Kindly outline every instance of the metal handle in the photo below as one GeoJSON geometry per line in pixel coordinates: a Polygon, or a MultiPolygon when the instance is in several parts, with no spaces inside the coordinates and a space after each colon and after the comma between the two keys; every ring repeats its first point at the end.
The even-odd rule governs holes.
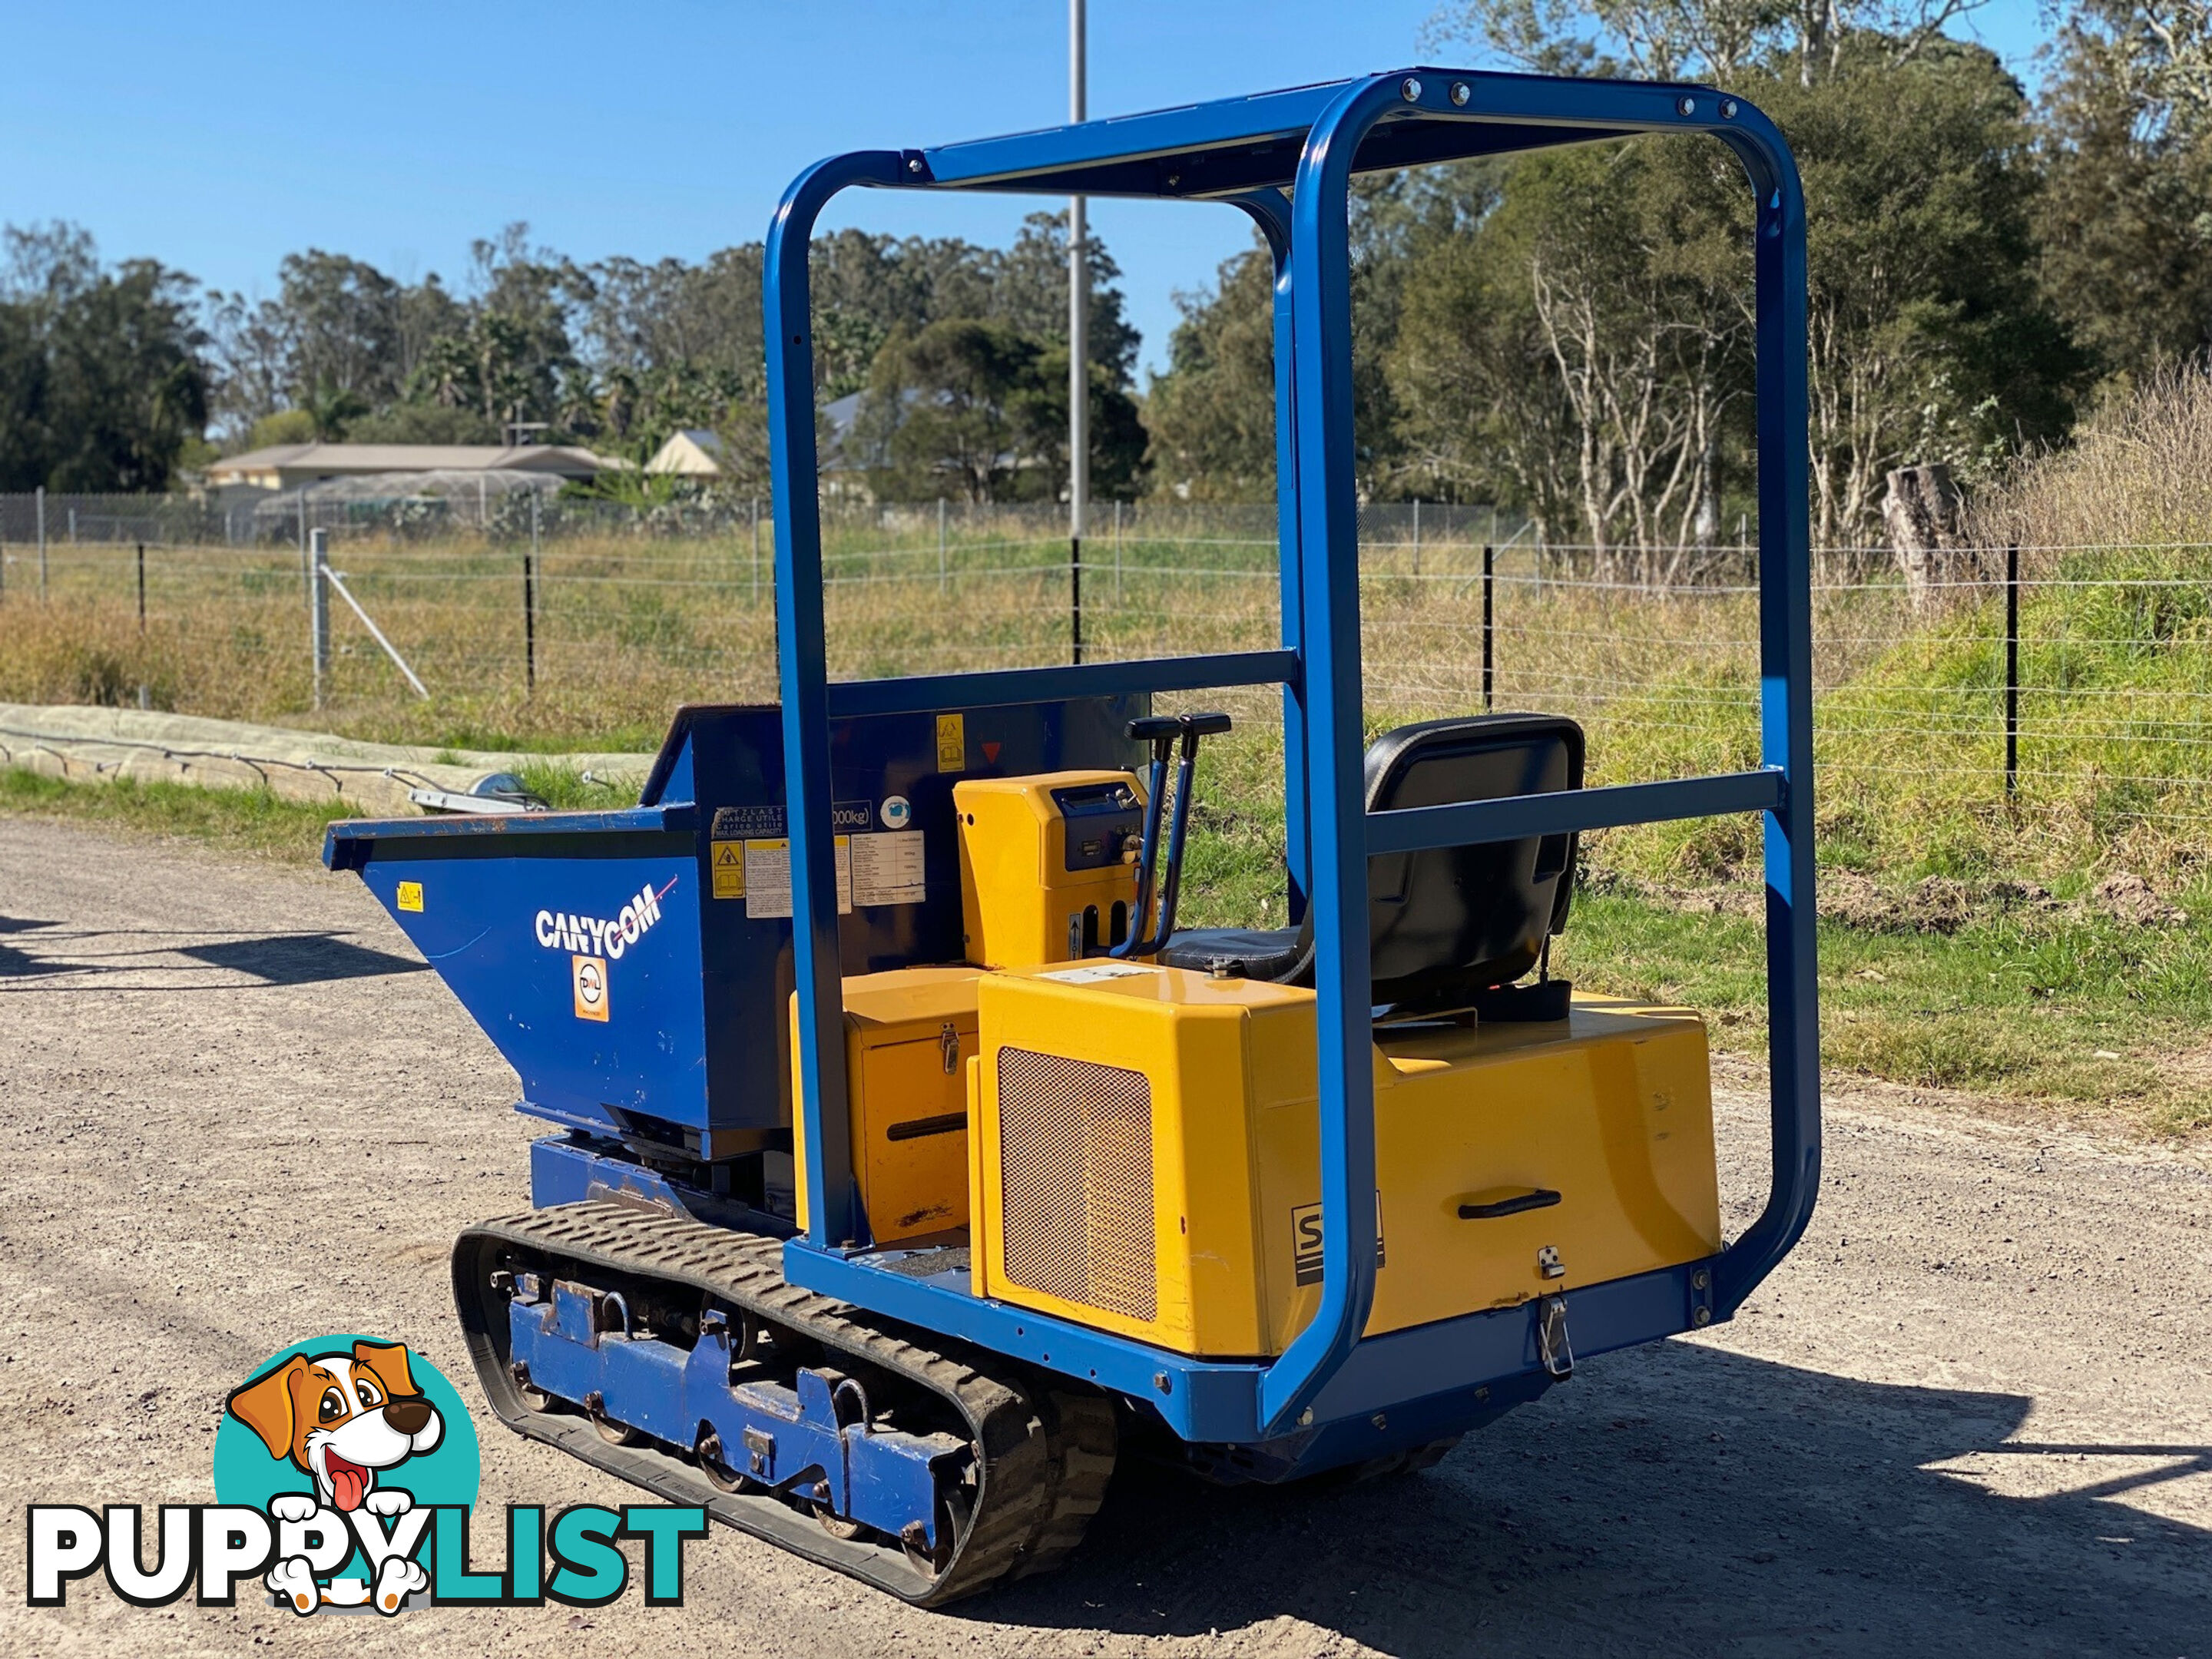
{"type": "Polygon", "coordinates": [[[1138,865],[1138,890],[1128,936],[1107,953],[1116,957],[1156,955],[1173,933],[1199,740],[1203,737],[1231,730],[1231,717],[1224,712],[1208,712],[1173,716],[1152,716],[1129,720],[1126,728],[1128,737],[1150,742],[1152,749],[1143,842],[1138,865]],[[1177,759],[1174,809],[1168,826],[1164,862],[1158,877],[1158,915],[1151,918],[1170,759],[1177,759]]]}
{"type": "Polygon", "coordinates": [[[1562,1200],[1562,1194],[1556,1190],[1532,1188],[1503,1199],[1485,1202],[1462,1202],[1457,1208],[1458,1218],[1464,1219],[1498,1218],[1558,1206],[1562,1200]]]}

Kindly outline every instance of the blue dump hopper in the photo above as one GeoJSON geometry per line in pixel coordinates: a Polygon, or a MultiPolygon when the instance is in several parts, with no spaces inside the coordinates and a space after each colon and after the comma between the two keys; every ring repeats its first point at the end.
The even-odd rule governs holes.
{"type": "MultiPolygon", "coordinates": [[[[775,707],[690,705],[679,709],[635,808],[339,823],[331,826],[323,858],[330,869],[357,872],[520,1075],[521,1110],[573,1133],[538,1145],[532,1183],[539,1206],[582,1198],[595,1182],[620,1190],[660,1185],[640,1157],[663,1170],[693,1165],[701,1184],[749,1205],[784,1209],[792,1119],[787,1006],[794,986],[781,731],[775,707]],[[616,1163],[594,1155],[620,1146],[630,1156],[616,1163]]],[[[836,830],[851,892],[842,939],[847,975],[962,959],[960,876],[951,791],[957,779],[1133,764],[1136,749],[1123,731],[1148,698],[1110,696],[842,720],[834,737],[836,830]]]]}

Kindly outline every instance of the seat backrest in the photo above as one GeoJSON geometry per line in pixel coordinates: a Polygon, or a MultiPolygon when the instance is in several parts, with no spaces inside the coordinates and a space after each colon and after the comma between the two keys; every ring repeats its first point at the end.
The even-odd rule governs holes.
{"type": "MultiPolygon", "coordinates": [[[[1536,965],[1546,938],[1564,929],[1571,901],[1576,837],[1558,835],[1382,856],[1369,864],[1371,966],[1376,1002],[1446,1004],[1519,979],[1536,965]]],[[[1585,738],[1577,722],[1561,716],[1514,713],[1429,721],[1400,727],[1375,742],[1365,759],[1366,806],[1371,811],[1456,804],[1582,787],[1585,738]]]]}

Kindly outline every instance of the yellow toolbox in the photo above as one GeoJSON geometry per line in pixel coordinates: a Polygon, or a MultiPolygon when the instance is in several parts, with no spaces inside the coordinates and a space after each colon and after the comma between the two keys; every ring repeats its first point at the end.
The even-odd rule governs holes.
{"type": "MultiPolygon", "coordinates": [[[[1188,1353],[1221,1358],[1277,1354],[1314,1315],[1321,1281],[1314,999],[1310,991],[1133,963],[1097,962],[986,976],[980,983],[971,1268],[977,1292],[1188,1353]]],[[[1385,1028],[1374,1052],[1380,1265],[1368,1333],[1378,1334],[1702,1258],[1721,1244],[1705,1028],[1693,1013],[1582,997],[1565,1022],[1385,1028]]]]}
{"type": "MultiPolygon", "coordinates": [[[[908,969],[845,979],[843,998],[854,1175],[861,1204],[878,1244],[962,1229],[969,1223],[967,1059],[976,1052],[978,969],[957,966],[908,969]]],[[[799,1226],[806,1225],[805,1135],[794,1134],[799,1226]]]]}
{"type": "Polygon", "coordinates": [[[969,962],[994,968],[1016,968],[1074,960],[1121,942],[1132,928],[1145,802],[1143,787],[1127,772],[1085,770],[1000,779],[963,779],[953,788],[960,851],[965,956],[969,962]]]}

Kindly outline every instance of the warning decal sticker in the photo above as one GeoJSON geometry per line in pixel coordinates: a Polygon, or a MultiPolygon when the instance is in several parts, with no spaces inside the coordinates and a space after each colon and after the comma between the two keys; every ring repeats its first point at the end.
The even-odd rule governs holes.
{"type": "Polygon", "coordinates": [[[1089,984],[1129,977],[1139,977],[1155,974],[1158,970],[1150,965],[1115,961],[1103,961],[1087,963],[1080,967],[1040,973],[1036,977],[1070,984],[1089,984]]]}
{"type": "Polygon", "coordinates": [[[920,830],[857,835],[850,838],[852,898],[860,906],[917,904],[926,902],[924,834],[920,830]]]}
{"type": "MultiPolygon", "coordinates": [[[[747,840],[744,844],[742,878],[748,919],[790,918],[793,913],[788,839],[747,840]]],[[[836,837],[836,855],[839,913],[849,914],[854,908],[854,888],[850,836],[836,837]]]]}
{"type": "Polygon", "coordinates": [[[718,807],[714,812],[711,834],[714,840],[780,837],[786,834],[786,811],[781,804],[718,807]]]}
{"type": "Polygon", "coordinates": [[[965,743],[964,714],[960,713],[939,714],[936,719],[937,766],[939,772],[956,772],[965,769],[965,743]]]}
{"type": "Polygon", "coordinates": [[[743,842],[732,840],[718,840],[711,842],[712,896],[716,899],[743,899],[746,895],[743,842]]]}
{"type": "Polygon", "coordinates": [[[402,881],[398,884],[396,904],[398,910],[422,913],[424,908],[422,886],[419,882],[402,881]]]}

